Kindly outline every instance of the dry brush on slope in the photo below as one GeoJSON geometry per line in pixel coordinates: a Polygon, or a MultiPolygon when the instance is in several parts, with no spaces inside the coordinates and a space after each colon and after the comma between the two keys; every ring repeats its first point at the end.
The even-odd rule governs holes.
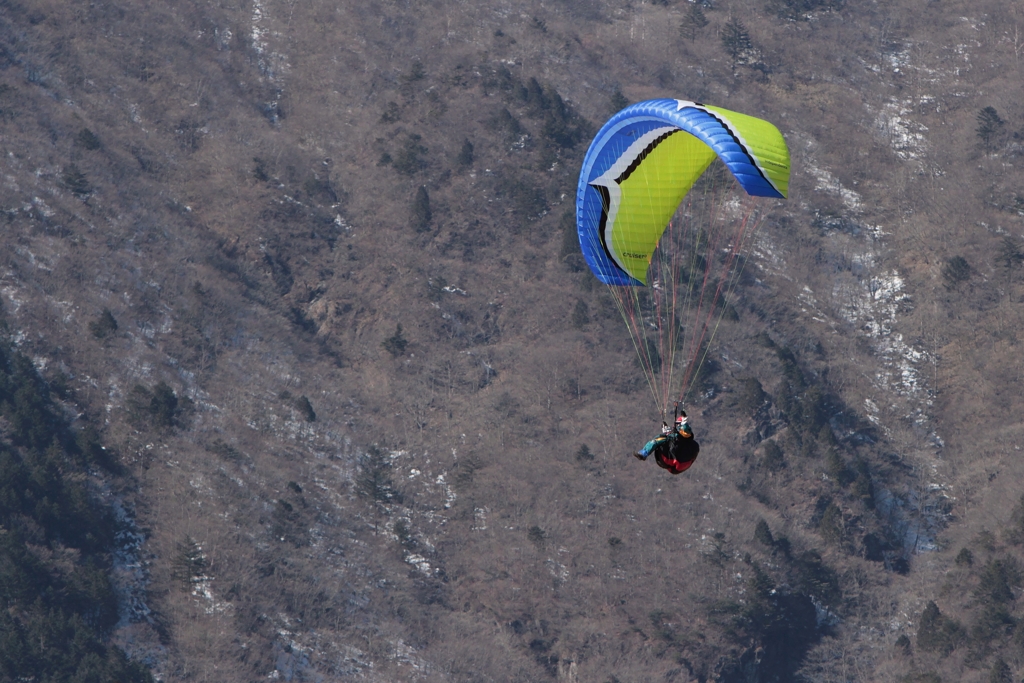
{"type": "Polygon", "coordinates": [[[835,3],[716,3],[682,36],[686,3],[505,5],[379,2],[358,9],[324,3],[178,4],[158,10],[126,1],[87,12],[55,3],[7,4],[0,84],[0,129],[4,142],[4,296],[16,339],[50,378],[76,388],[68,409],[94,415],[138,483],[153,617],[121,631],[129,652],[148,648],[165,678],[222,680],[323,675],[385,680],[790,679],[802,661],[806,678],[986,677],[999,663],[1019,670],[1014,494],[1020,304],[1018,54],[1012,11],[996,6],[859,8],[835,3]],[[762,231],[729,320],[720,328],[695,421],[704,449],[698,467],[674,480],[627,457],[655,424],[615,310],[564,244],[578,163],[595,127],[622,102],[666,95],[713,102],[779,122],[794,154],[793,198],[762,231]]]}

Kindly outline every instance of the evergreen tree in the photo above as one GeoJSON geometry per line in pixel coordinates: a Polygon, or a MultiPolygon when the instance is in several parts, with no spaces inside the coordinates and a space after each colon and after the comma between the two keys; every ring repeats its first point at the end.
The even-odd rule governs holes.
{"type": "Polygon", "coordinates": [[[775,472],[782,469],[786,466],[785,463],[784,453],[780,446],[774,441],[766,441],[764,448],[764,455],[761,463],[769,472],[775,472]]]}
{"type": "Polygon", "coordinates": [[[764,519],[759,519],[755,527],[754,538],[764,545],[771,547],[774,543],[774,538],[767,523],[764,519]]]}
{"type": "Polygon", "coordinates": [[[61,177],[61,184],[76,196],[80,198],[87,197],[93,190],[85,174],[73,163],[66,166],[61,177]]]}
{"type": "Polygon", "coordinates": [[[973,565],[973,553],[968,548],[964,547],[959,552],[955,558],[955,565],[963,567],[969,567],[973,565]]]}
{"type": "Polygon", "coordinates": [[[701,30],[708,26],[709,22],[700,3],[695,3],[691,4],[680,25],[680,32],[684,37],[688,37],[693,42],[701,30]]]}
{"type": "Polygon", "coordinates": [[[953,651],[964,638],[964,629],[959,623],[941,614],[939,608],[933,601],[929,601],[920,619],[918,629],[918,647],[924,651],[935,651],[945,655],[953,651]]]}
{"type": "Polygon", "coordinates": [[[88,128],[83,128],[78,134],[76,138],[76,143],[80,146],[87,150],[93,151],[99,149],[102,145],[102,144],[98,137],[88,128]]]}
{"type": "Polygon", "coordinates": [[[1011,556],[1005,559],[998,559],[988,562],[980,572],[978,583],[974,591],[974,595],[978,602],[984,604],[1004,604],[1013,601],[1015,596],[1014,589],[1020,586],[1024,577],[1016,562],[1011,556]]]}
{"type": "Polygon", "coordinates": [[[162,427],[170,427],[174,425],[178,412],[178,397],[170,386],[162,381],[154,387],[150,409],[156,424],[162,427]]]}
{"type": "Polygon", "coordinates": [[[432,214],[429,194],[425,186],[420,186],[417,192],[414,200],[412,209],[413,217],[413,224],[417,232],[424,232],[429,230],[432,218],[432,214]]]}
{"type": "Polygon", "coordinates": [[[360,469],[355,481],[357,492],[377,503],[385,504],[402,502],[402,495],[396,488],[391,473],[393,463],[385,450],[375,445],[370,447],[360,461],[360,469]]]}
{"type": "Polygon", "coordinates": [[[316,419],[316,414],[307,396],[303,395],[296,400],[295,405],[296,408],[307,422],[314,422],[316,419]]]}
{"type": "Polygon", "coordinates": [[[506,140],[515,140],[523,131],[521,123],[512,114],[507,108],[504,108],[489,120],[489,127],[494,130],[504,133],[506,140]]]}
{"type": "Polygon", "coordinates": [[[617,88],[612,94],[610,98],[610,106],[612,112],[617,112],[623,109],[630,104],[629,100],[624,96],[620,89],[617,88]]]}
{"type": "Polygon", "coordinates": [[[404,354],[409,341],[404,338],[402,324],[397,324],[395,333],[390,337],[382,342],[382,347],[396,358],[404,354]]]}
{"type": "Polygon", "coordinates": [[[421,80],[426,77],[426,71],[421,61],[417,60],[414,60],[411,65],[410,71],[406,78],[408,82],[413,82],[421,80]]]}
{"type": "Polygon", "coordinates": [[[401,116],[401,111],[397,102],[389,101],[386,106],[385,109],[380,118],[380,122],[386,124],[397,122],[401,116]]]}
{"type": "Polygon", "coordinates": [[[393,160],[393,166],[399,173],[410,176],[426,167],[427,163],[423,157],[427,153],[427,149],[422,143],[422,136],[414,133],[409,133],[393,160]]]}
{"type": "Polygon", "coordinates": [[[188,418],[194,410],[194,402],[186,396],[178,396],[166,382],[161,381],[151,390],[140,384],[135,385],[126,401],[130,419],[140,426],[145,425],[162,429],[185,426],[188,418]]]}
{"type": "Polygon", "coordinates": [[[722,29],[721,40],[726,53],[730,56],[734,66],[745,63],[753,47],[749,33],[743,23],[735,17],[731,17],[722,29]]]}
{"type": "Polygon", "coordinates": [[[98,319],[89,323],[89,329],[91,334],[97,339],[103,340],[118,330],[118,325],[112,313],[109,308],[104,308],[98,319]]]}
{"type": "Polygon", "coordinates": [[[590,322],[589,311],[587,304],[582,299],[578,299],[575,305],[571,318],[573,326],[578,329],[581,329],[590,322]]]}
{"type": "Polygon", "coordinates": [[[1007,269],[1008,280],[1012,280],[1012,272],[1014,267],[1020,264],[1024,259],[1024,250],[1018,240],[1012,236],[1005,236],[1000,247],[996,262],[1003,266],[1007,269]]]}
{"type": "Polygon", "coordinates": [[[531,111],[531,115],[539,115],[551,106],[551,101],[540,84],[535,77],[531,77],[526,86],[525,93],[525,100],[531,111]]]}
{"type": "Polygon", "coordinates": [[[1000,117],[996,109],[991,106],[987,106],[979,112],[977,117],[978,125],[977,134],[986,148],[992,148],[996,140],[1004,127],[1005,123],[1000,117]]]}
{"type": "Polygon", "coordinates": [[[737,401],[737,406],[746,413],[752,414],[759,410],[769,400],[769,396],[764,390],[762,385],[757,378],[752,377],[740,380],[737,401]]]}
{"type": "Polygon", "coordinates": [[[825,458],[825,473],[840,486],[844,487],[848,485],[852,479],[851,474],[844,459],[835,449],[829,449],[825,458]]]}
{"type": "Polygon", "coordinates": [[[1007,542],[1017,545],[1024,544],[1024,496],[1023,494],[1016,504],[1012,512],[1008,528],[1004,533],[1007,542]]]}
{"type": "Polygon", "coordinates": [[[203,576],[207,565],[205,556],[198,542],[190,536],[186,536],[177,546],[172,568],[173,577],[178,581],[181,589],[186,592],[191,591],[196,579],[203,576]]]}
{"type": "Polygon", "coordinates": [[[840,508],[834,503],[830,503],[826,509],[821,519],[819,526],[819,531],[826,542],[835,545],[841,545],[845,538],[845,522],[840,508]]]}
{"type": "Polygon", "coordinates": [[[259,182],[265,182],[271,179],[267,170],[265,161],[259,157],[253,157],[254,166],[253,169],[252,174],[255,180],[259,182]]]}
{"type": "Polygon", "coordinates": [[[963,256],[953,256],[946,261],[941,271],[942,276],[947,290],[951,290],[957,288],[963,283],[970,279],[972,272],[972,268],[963,256]]]}
{"type": "Polygon", "coordinates": [[[919,647],[924,650],[929,650],[936,649],[939,639],[943,618],[939,609],[934,601],[929,601],[919,620],[918,631],[918,639],[919,647]]]}
{"type": "Polygon", "coordinates": [[[459,167],[464,168],[470,167],[474,161],[474,147],[467,137],[464,141],[456,160],[459,167]]]}

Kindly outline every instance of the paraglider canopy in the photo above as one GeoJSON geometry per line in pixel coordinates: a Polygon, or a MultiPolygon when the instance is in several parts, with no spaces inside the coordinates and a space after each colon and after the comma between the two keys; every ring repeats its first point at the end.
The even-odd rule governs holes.
{"type": "Polygon", "coordinates": [[[577,225],[583,254],[593,273],[606,285],[646,285],[648,264],[661,236],[684,196],[717,156],[750,196],[786,198],[789,178],[789,153],[779,130],[769,122],[727,110],[684,100],[658,99],[633,104],[616,114],[602,127],[590,147],[584,161],[577,191],[577,225]]]}

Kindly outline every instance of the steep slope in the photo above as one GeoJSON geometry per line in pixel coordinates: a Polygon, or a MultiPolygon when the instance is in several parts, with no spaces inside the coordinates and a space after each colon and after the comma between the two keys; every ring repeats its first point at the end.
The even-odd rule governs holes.
{"type": "Polygon", "coordinates": [[[151,619],[126,619],[116,639],[129,653],[146,651],[164,680],[347,677],[375,680],[787,680],[892,679],[934,671],[952,680],[979,679],[1000,663],[1019,669],[1017,502],[1021,289],[1019,54],[1014,8],[995,3],[855,7],[816,2],[718,3],[697,16],[689,3],[312,3],[177,3],[159,8],[126,1],[83,10],[57,3],[7,4],[0,20],[0,134],[3,140],[4,301],[16,341],[53,383],[64,378],[137,481],[151,619]],[[618,314],[573,252],[572,198],[580,160],[594,129],[624,101],[678,95],[760,115],[780,125],[794,156],[791,200],[776,207],[746,268],[747,277],[713,346],[714,367],[693,410],[703,455],[692,471],[675,479],[626,457],[657,425],[618,314]]]}

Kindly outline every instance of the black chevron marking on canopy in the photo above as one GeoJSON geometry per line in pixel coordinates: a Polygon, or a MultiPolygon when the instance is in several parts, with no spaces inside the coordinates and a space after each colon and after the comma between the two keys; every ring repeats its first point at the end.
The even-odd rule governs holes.
{"type": "Polygon", "coordinates": [[[590,185],[597,191],[600,196],[602,209],[598,227],[598,233],[602,247],[607,257],[609,262],[628,276],[629,274],[620,267],[610,250],[606,237],[606,227],[610,205],[610,193],[607,187],[598,185],[590,185]]]}
{"type": "Polygon", "coordinates": [[[656,148],[670,136],[681,131],[681,129],[676,128],[661,135],[645,147],[615,181],[618,185],[626,181],[629,177],[644,160],[656,148]]]}

